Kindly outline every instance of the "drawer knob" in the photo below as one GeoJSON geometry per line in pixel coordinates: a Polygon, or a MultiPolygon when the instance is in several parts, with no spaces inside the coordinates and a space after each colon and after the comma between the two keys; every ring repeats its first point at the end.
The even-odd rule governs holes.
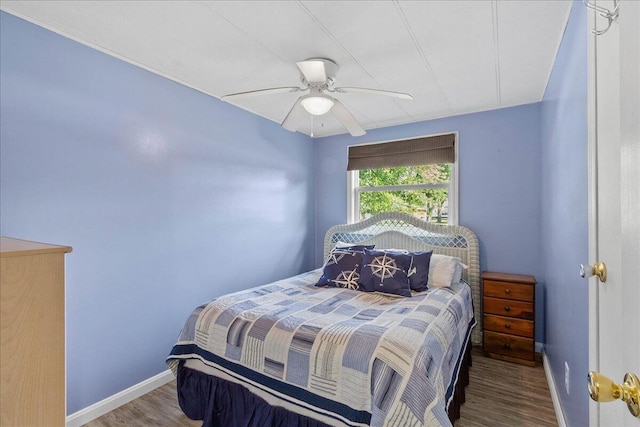
{"type": "Polygon", "coordinates": [[[512,326],[508,323],[505,323],[504,327],[507,329],[510,329],[511,327],[512,326]]]}
{"type": "Polygon", "coordinates": [[[507,294],[511,294],[511,290],[507,288],[506,290],[505,288],[505,293],[507,294]]]}
{"type": "Polygon", "coordinates": [[[511,310],[510,306],[505,306],[504,309],[506,312],[512,311],[511,310]]]}
{"type": "Polygon", "coordinates": [[[506,349],[510,349],[511,348],[509,343],[506,343],[502,346],[506,349]]]}

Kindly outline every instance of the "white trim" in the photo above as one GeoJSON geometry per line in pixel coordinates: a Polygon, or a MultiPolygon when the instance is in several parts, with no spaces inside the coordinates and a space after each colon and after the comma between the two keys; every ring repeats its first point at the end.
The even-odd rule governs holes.
{"type": "Polygon", "coordinates": [[[406,184],[392,185],[370,186],[357,186],[357,192],[374,192],[379,191],[383,192],[388,191],[406,191],[436,189],[448,189],[451,187],[447,181],[443,183],[427,184],[406,184]]]}
{"type": "Polygon", "coordinates": [[[547,357],[546,352],[542,348],[543,365],[554,408],[559,427],[567,427],[566,422],[561,403],[560,402],[555,380],[554,379],[552,371],[551,373],[550,363],[547,357]]]}
{"type": "Polygon", "coordinates": [[[460,150],[459,145],[459,132],[454,130],[453,134],[455,135],[454,144],[454,153],[455,157],[454,162],[451,167],[451,174],[448,205],[454,209],[449,209],[448,218],[448,225],[459,225],[459,194],[460,190],[459,171],[459,154],[460,150]]]}
{"type": "MultiPolygon", "coordinates": [[[[589,79],[587,109],[588,137],[588,259],[587,263],[593,265],[599,258],[598,254],[597,195],[597,102],[596,95],[597,91],[596,58],[597,51],[596,36],[587,31],[591,28],[596,28],[596,11],[587,11],[587,28],[583,29],[588,33],[588,66],[587,70],[589,79]]],[[[596,282],[595,286],[591,279],[586,279],[585,284],[588,288],[588,331],[589,335],[588,352],[589,370],[599,371],[599,347],[598,336],[599,320],[598,299],[599,287],[596,282]]],[[[600,416],[599,412],[600,406],[589,398],[589,425],[598,425],[600,416]]]]}
{"type": "Polygon", "coordinates": [[[359,206],[359,193],[355,190],[359,185],[359,174],[355,171],[347,171],[347,224],[353,224],[359,220],[358,216],[356,213],[356,206],[359,206]]]}
{"type": "Polygon", "coordinates": [[[79,427],[89,422],[94,420],[107,413],[171,381],[175,378],[171,370],[167,370],[152,377],[85,408],[66,417],[66,427],[79,427]]]}

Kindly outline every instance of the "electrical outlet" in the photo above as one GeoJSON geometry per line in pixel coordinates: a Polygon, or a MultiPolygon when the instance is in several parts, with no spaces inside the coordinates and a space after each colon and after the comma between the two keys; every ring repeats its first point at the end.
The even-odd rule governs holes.
{"type": "Polygon", "coordinates": [[[565,373],[564,377],[565,383],[565,387],[567,394],[570,394],[570,369],[568,363],[565,361],[564,365],[565,369],[565,373]]]}

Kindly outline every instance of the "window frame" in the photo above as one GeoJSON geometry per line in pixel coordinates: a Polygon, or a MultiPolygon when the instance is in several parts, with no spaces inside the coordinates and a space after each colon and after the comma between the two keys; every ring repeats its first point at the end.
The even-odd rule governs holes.
{"type": "MultiPolygon", "coordinates": [[[[458,147],[459,135],[457,131],[434,134],[417,136],[411,138],[416,138],[431,137],[448,134],[454,134],[454,163],[451,163],[451,178],[449,184],[416,184],[396,185],[373,187],[359,187],[359,170],[347,171],[347,223],[352,224],[359,221],[359,213],[360,193],[364,191],[390,191],[415,190],[439,188],[448,188],[448,208],[447,225],[459,225],[459,152],[458,147]]],[[[358,144],[359,145],[367,145],[385,143],[403,140],[408,138],[400,138],[400,139],[381,141],[372,143],[358,144]]]]}

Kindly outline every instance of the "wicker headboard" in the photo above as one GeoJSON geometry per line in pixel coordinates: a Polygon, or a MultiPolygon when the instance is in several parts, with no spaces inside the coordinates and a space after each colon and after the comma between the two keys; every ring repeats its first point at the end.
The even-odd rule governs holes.
{"type": "MultiPolygon", "coordinates": [[[[330,251],[338,241],[350,243],[375,244],[377,248],[389,248],[404,249],[412,251],[423,250],[431,250],[435,253],[459,257],[469,268],[463,272],[463,279],[471,286],[475,310],[480,310],[480,282],[479,247],[477,238],[471,230],[463,226],[450,226],[431,224],[404,213],[394,212],[388,212],[380,214],[358,223],[332,226],[326,233],[324,244],[324,259],[326,259],[330,251]]],[[[472,333],[472,343],[482,343],[482,320],[476,311],[476,319],[478,324],[472,333]]]]}

